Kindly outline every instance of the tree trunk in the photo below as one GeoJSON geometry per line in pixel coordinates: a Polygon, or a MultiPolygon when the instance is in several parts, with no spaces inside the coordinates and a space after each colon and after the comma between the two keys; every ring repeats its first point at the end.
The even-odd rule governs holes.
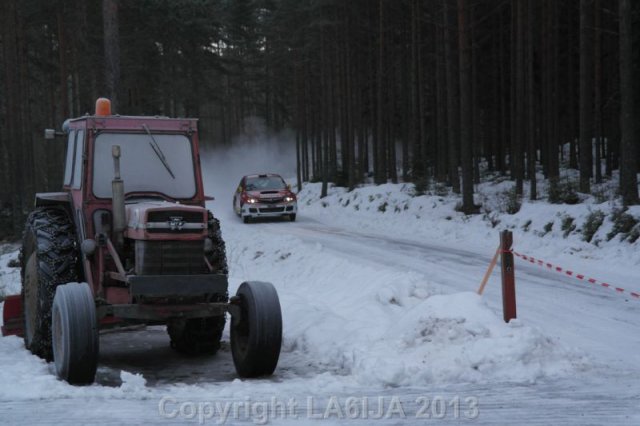
{"type": "Polygon", "coordinates": [[[568,97],[567,104],[569,125],[568,126],[568,137],[570,142],[569,157],[569,167],[573,169],[578,169],[578,163],[576,145],[576,136],[577,138],[575,113],[576,105],[576,93],[574,55],[574,34],[575,30],[574,25],[574,15],[575,9],[573,1],[567,1],[568,36],[567,50],[568,62],[567,68],[568,84],[568,97]]]}
{"type": "Polygon", "coordinates": [[[512,134],[512,145],[513,167],[512,165],[513,177],[517,183],[515,189],[517,195],[523,195],[524,163],[524,152],[526,137],[525,131],[526,121],[525,98],[526,94],[525,75],[525,45],[524,41],[525,17],[525,8],[522,1],[518,0],[514,0],[515,14],[515,49],[515,96],[513,100],[515,104],[515,119],[514,134],[512,134]]]}
{"type": "Polygon", "coordinates": [[[437,136],[438,156],[436,164],[436,179],[440,182],[445,182],[447,175],[448,154],[447,133],[448,129],[447,124],[447,111],[445,57],[442,46],[443,34],[443,29],[441,25],[435,25],[436,37],[436,90],[437,112],[437,136]]]}
{"type": "Polygon", "coordinates": [[[632,38],[632,13],[631,0],[619,0],[619,10],[620,76],[620,86],[621,106],[620,119],[621,137],[620,162],[620,193],[625,205],[638,204],[637,173],[637,137],[635,133],[633,89],[633,61],[632,38]]]}
{"type": "Polygon", "coordinates": [[[528,148],[527,161],[527,174],[530,181],[530,200],[537,200],[536,160],[535,114],[536,102],[534,88],[534,37],[534,24],[535,26],[533,0],[527,0],[527,60],[527,68],[526,72],[527,76],[527,94],[526,98],[528,103],[527,115],[528,119],[527,128],[527,144],[528,148]]]}
{"type": "Polygon", "coordinates": [[[466,214],[470,214],[474,212],[475,208],[473,198],[473,175],[472,152],[472,131],[473,121],[471,99],[472,84],[470,52],[471,44],[469,39],[467,18],[468,14],[466,0],[458,0],[459,65],[460,85],[460,141],[462,173],[462,194],[463,198],[462,211],[466,214]]]}
{"type": "Polygon", "coordinates": [[[455,56],[450,39],[451,37],[451,20],[449,16],[448,5],[448,0],[442,0],[443,5],[442,12],[443,17],[442,22],[444,30],[444,49],[446,65],[447,106],[447,113],[449,149],[449,179],[454,193],[460,193],[460,182],[458,170],[459,134],[459,107],[458,94],[456,88],[458,84],[455,71],[455,56]]]}
{"type": "Polygon", "coordinates": [[[105,76],[106,90],[112,104],[112,110],[115,112],[119,111],[119,103],[118,94],[120,90],[120,57],[119,36],[118,13],[118,0],[103,0],[103,18],[104,40],[105,62],[105,76]]]}
{"type": "Polygon", "coordinates": [[[580,0],[580,109],[579,107],[580,121],[579,160],[580,166],[580,192],[586,193],[590,193],[590,180],[592,169],[592,148],[593,126],[592,118],[593,106],[593,80],[592,76],[593,66],[593,51],[592,34],[593,28],[592,17],[593,7],[590,0],[580,0]]]}
{"type": "Polygon", "coordinates": [[[384,123],[385,119],[383,115],[383,105],[384,63],[385,41],[384,18],[385,0],[379,0],[379,13],[378,18],[379,34],[378,59],[376,97],[376,139],[377,143],[375,155],[376,160],[374,161],[375,169],[375,183],[380,184],[385,183],[387,174],[386,167],[386,159],[385,128],[384,123]]]}
{"type": "Polygon", "coordinates": [[[595,183],[602,183],[601,160],[602,128],[602,107],[601,94],[602,82],[601,71],[602,67],[601,52],[601,45],[602,41],[601,32],[601,19],[600,0],[594,0],[594,13],[595,17],[594,34],[594,133],[596,145],[595,152],[595,183]]]}

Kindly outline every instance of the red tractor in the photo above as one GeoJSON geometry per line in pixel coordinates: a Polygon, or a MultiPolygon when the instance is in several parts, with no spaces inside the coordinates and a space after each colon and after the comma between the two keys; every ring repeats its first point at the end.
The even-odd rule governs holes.
{"type": "Polygon", "coordinates": [[[218,220],[205,207],[205,201],[211,198],[204,195],[198,146],[197,120],[111,115],[109,100],[102,98],[96,102],[96,115],[67,120],[63,127],[64,132],[45,131],[45,137],[66,136],[68,142],[63,192],[36,194],[34,211],[27,218],[21,252],[22,291],[20,295],[10,296],[5,301],[3,334],[23,335],[26,348],[46,360],[53,360],[58,377],[72,384],[88,384],[94,381],[99,352],[99,329],[137,324],[166,325],[172,348],[185,353],[214,353],[219,349],[227,312],[231,315],[231,350],[237,372],[242,378],[273,374],[279,357],[282,335],[281,311],[277,293],[270,283],[255,281],[242,283],[235,296],[228,298],[227,260],[218,220]]]}

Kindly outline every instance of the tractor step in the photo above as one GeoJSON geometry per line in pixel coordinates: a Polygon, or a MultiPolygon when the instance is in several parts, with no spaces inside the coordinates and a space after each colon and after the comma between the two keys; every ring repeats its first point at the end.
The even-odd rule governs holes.
{"type": "Polygon", "coordinates": [[[23,319],[21,295],[11,295],[4,298],[3,323],[1,329],[3,336],[14,335],[23,336],[23,328],[24,324],[23,319]]]}

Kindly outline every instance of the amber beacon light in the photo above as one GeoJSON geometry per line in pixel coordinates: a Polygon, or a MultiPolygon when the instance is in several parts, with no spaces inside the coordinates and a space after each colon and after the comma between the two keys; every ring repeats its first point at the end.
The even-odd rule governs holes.
{"type": "Polygon", "coordinates": [[[98,116],[107,116],[111,115],[111,103],[109,99],[105,98],[99,98],[96,100],[95,115],[98,116]]]}

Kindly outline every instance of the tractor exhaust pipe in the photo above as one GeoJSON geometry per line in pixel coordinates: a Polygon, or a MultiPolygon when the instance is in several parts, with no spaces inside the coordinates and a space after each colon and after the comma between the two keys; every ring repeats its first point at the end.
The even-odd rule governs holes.
{"type": "Polygon", "coordinates": [[[124,232],[126,228],[125,194],[124,191],[124,182],[121,178],[120,171],[120,158],[121,152],[119,144],[112,146],[112,154],[114,162],[114,178],[112,181],[112,200],[113,234],[116,243],[116,247],[121,248],[124,241],[124,232]]]}

